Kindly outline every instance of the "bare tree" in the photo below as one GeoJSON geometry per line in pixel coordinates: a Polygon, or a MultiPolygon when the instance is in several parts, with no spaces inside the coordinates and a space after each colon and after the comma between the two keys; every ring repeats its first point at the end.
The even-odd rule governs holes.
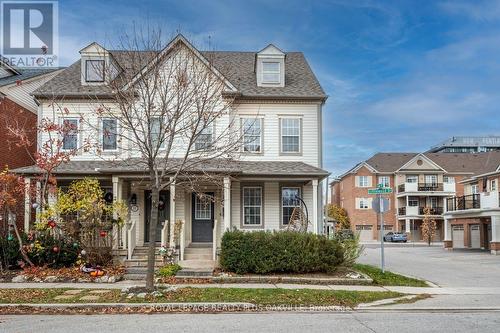
{"type": "MultiPolygon", "coordinates": [[[[106,73],[111,94],[111,101],[96,97],[93,104],[97,117],[116,120],[118,128],[108,135],[117,136],[120,147],[120,154],[114,158],[118,164],[133,163],[135,168],[141,168],[144,172],[147,185],[151,191],[152,205],[149,232],[148,258],[146,282],[146,289],[154,289],[155,239],[157,239],[158,210],[160,191],[173,184],[190,188],[196,192],[200,181],[221,185],[221,179],[240,150],[241,134],[230,111],[233,105],[235,88],[227,81],[213,65],[211,60],[199,54],[183,36],[179,35],[166,47],[160,30],[136,31],[121,37],[118,46],[122,64],[126,64],[126,68],[117,69],[110,65],[106,73]],[[207,170],[206,165],[211,165],[211,171],[215,168],[218,172],[212,173],[207,170]]],[[[88,125],[98,130],[99,126],[89,121],[88,125]]]]}

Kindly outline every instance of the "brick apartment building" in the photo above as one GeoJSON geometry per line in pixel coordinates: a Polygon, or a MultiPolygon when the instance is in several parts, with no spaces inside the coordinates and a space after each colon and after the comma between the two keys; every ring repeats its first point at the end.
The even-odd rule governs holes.
{"type": "Polygon", "coordinates": [[[390,202],[390,210],[384,216],[384,232],[393,231],[399,231],[408,232],[410,240],[417,241],[422,239],[421,226],[425,208],[430,208],[431,216],[437,223],[437,232],[434,240],[445,240],[444,214],[446,210],[446,201],[448,197],[460,196],[464,195],[464,185],[462,181],[472,177],[483,169],[485,164],[493,164],[500,165],[500,152],[493,151],[485,153],[465,154],[443,153],[379,153],[360,163],[331,183],[331,203],[338,205],[346,209],[350,217],[353,230],[359,232],[361,240],[370,240],[379,239],[380,229],[376,215],[371,208],[371,202],[374,196],[368,194],[368,189],[373,188],[380,184],[393,189],[393,193],[387,196],[390,202]]]}

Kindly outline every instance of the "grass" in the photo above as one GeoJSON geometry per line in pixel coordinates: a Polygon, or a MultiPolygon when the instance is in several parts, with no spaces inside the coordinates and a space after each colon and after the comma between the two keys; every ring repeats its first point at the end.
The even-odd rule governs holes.
{"type": "Polygon", "coordinates": [[[388,286],[400,286],[423,287],[429,287],[429,285],[423,280],[408,277],[398,274],[387,271],[383,272],[378,268],[370,265],[360,264],[356,264],[352,267],[356,270],[367,275],[373,279],[373,283],[377,285],[388,286]]]}
{"type": "MultiPolygon", "coordinates": [[[[106,294],[101,294],[100,299],[93,302],[106,303],[125,302],[129,303],[148,302],[164,303],[193,302],[246,302],[262,306],[270,305],[339,306],[354,307],[361,303],[367,303],[383,299],[402,296],[395,292],[344,291],[293,289],[275,289],[225,288],[181,288],[174,292],[169,292],[159,297],[153,297],[149,294],[145,299],[134,297],[129,299],[118,290],[113,290],[106,294]]],[[[85,290],[69,299],[57,300],[53,299],[70,289],[0,289],[0,303],[82,303],[79,298],[86,295],[91,295],[90,290],[85,290]]]]}

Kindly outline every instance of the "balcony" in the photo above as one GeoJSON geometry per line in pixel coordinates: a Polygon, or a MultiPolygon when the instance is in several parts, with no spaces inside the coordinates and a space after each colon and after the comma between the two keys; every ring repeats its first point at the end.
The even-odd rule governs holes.
{"type": "Polygon", "coordinates": [[[500,197],[499,192],[484,192],[479,194],[474,194],[468,195],[449,198],[446,200],[447,204],[447,211],[451,212],[456,211],[463,211],[475,209],[496,209],[500,208],[500,204],[499,199],[500,197]]]}
{"type": "Polygon", "coordinates": [[[409,192],[424,192],[422,193],[429,192],[455,192],[455,183],[405,183],[398,186],[398,193],[409,192]]]}
{"type": "MultiPolygon", "coordinates": [[[[400,207],[398,210],[398,215],[401,216],[414,216],[425,215],[425,208],[427,207],[409,206],[405,206],[407,207],[400,207]]],[[[444,211],[443,207],[435,207],[431,208],[429,207],[430,211],[430,215],[441,215],[445,212],[444,211]]]]}

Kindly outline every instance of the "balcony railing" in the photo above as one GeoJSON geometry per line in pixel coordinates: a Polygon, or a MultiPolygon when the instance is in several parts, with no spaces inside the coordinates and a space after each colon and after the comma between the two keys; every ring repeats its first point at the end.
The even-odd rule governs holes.
{"type": "MultiPolygon", "coordinates": [[[[425,207],[410,206],[408,207],[402,207],[398,208],[398,215],[400,216],[413,215],[425,215],[425,207]]],[[[443,207],[435,207],[431,208],[429,207],[430,211],[430,215],[441,215],[445,212],[444,211],[443,207]]]]}
{"type": "Polygon", "coordinates": [[[480,202],[480,194],[473,194],[471,195],[467,195],[449,198],[447,200],[447,211],[467,210],[470,209],[478,209],[481,207],[480,202]]]}
{"type": "MultiPolygon", "coordinates": [[[[429,214],[432,215],[442,215],[444,211],[443,207],[428,207],[429,209],[429,214]]],[[[426,207],[419,207],[419,215],[425,215],[426,213],[426,207]]]]}
{"type": "Polygon", "coordinates": [[[428,192],[451,191],[455,192],[454,185],[455,184],[446,184],[446,186],[442,183],[405,183],[398,186],[398,191],[399,193],[404,192],[428,192]]]}

